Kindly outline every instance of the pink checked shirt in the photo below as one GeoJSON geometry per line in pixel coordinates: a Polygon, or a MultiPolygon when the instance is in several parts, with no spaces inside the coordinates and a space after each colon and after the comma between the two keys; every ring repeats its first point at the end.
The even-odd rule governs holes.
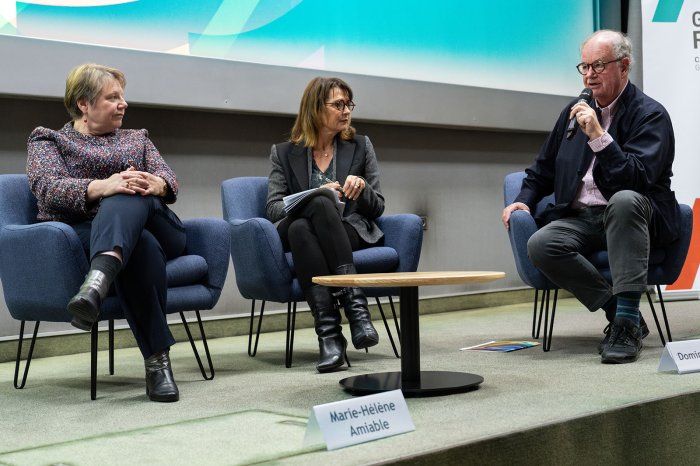
{"type": "MultiPolygon", "coordinates": [[[[572,203],[573,209],[582,209],[586,207],[601,205],[607,205],[607,201],[595,184],[593,177],[593,167],[596,159],[595,154],[583,178],[575,199],[572,203]]],[[[606,132],[598,138],[588,142],[590,148],[593,150],[594,154],[601,151],[613,141],[612,137],[607,131],[614,115],[621,92],[611,104],[601,109],[601,125],[606,132]]]]}

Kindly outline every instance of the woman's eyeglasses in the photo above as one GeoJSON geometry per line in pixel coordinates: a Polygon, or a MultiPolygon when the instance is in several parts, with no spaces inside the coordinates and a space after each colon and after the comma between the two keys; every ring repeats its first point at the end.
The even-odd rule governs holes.
{"type": "Polygon", "coordinates": [[[333,102],[328,102],[324,105],[333,107],[337,110],[341,112],[345,111],[346,106],[350,111],[353,111],[356,105],[354,102],[350,101],[346,102],[342,100],[338,100],[333,102]]]}

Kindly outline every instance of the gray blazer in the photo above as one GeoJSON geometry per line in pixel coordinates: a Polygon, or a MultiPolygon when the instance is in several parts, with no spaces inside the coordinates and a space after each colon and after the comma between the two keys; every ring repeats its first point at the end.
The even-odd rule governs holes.
{"type": "MultiPolygon", "coordinates": [[[[384,198],[381,192],[376,154],[368,137],[356,135],[352,141],[346,141],[336,136],[336,177],[341,186],[348,175],[360,176],[366,180],[366,186],[358,199],[354,201],[346,200],[343,216],[343,221],[353,226],[363,240],[373,245],[382,238],[383,234],[373,220],[382,215],[384,208],[384,198]]],[[[283,198],[284,196],[309,189],[310,177],[307,148],[302,145],[287,142],[272,146],[270,158],[272,167],[269,177],[266,213],[269,220],[278,224],[285,216],[283,198]]]]}

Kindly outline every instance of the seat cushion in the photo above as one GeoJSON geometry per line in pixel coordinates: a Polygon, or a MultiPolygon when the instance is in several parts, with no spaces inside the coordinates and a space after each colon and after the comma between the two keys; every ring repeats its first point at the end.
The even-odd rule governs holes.
{"type": "Polygon", "coordinates": [[[399,265],[399,256],[395,249],[384,246],[354,251],[353,258],[358,273],[376,273],[395,272],[399,265]]]}
{"type": "MultiPolygon", "coordinates": [[[[383,246],[364,249],[353,252],[353,261],[358,273],[384,273],[396,271],[399,265],[399,257],[397,251],[390,247],[383,246]]],[[[294,265],[291,253],[287,252],[285,256],[287,262],[293,275],[296,276],[294,265]]]]}
{"type": "Polygon", "coordinates": [[[167,281],[169,288],[195,284],[200,283],[204,278],[208,271],[208,266],[204,258],[198,255],[184,255],[168,261],[166,265],[167,281]]]}

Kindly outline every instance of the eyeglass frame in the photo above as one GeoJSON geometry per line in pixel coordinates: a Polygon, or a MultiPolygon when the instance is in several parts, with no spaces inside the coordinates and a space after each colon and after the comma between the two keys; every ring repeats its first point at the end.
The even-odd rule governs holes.
{"type": "Polygon", "coordinates": [[[606,62],[601,60],[600,59],[590,63],[581,62],[575,66],[577,70],[581,75],[585,76],[591,67],[595,73],[598,74],[602,73],[605,69],[605,66],[610,63],[618,62],[622,60],[628,56],[621,56],[621,57],[606,62]],[[588,68],[584,72],[579,68],[584,65],[588,68]],[[596,70],[595,66],[602,66],[601,70],[596,70]]]}
{"type": "Polygon", "coordinates": [[[334,107],[337,111],[343,112],[347,106],[351,113],[357,105],[352,101],[351,100],[346,103],[344,100],[340,99],[335,101],[329,102],[325,102],[326,107],[327,106],[334,107]]]}

